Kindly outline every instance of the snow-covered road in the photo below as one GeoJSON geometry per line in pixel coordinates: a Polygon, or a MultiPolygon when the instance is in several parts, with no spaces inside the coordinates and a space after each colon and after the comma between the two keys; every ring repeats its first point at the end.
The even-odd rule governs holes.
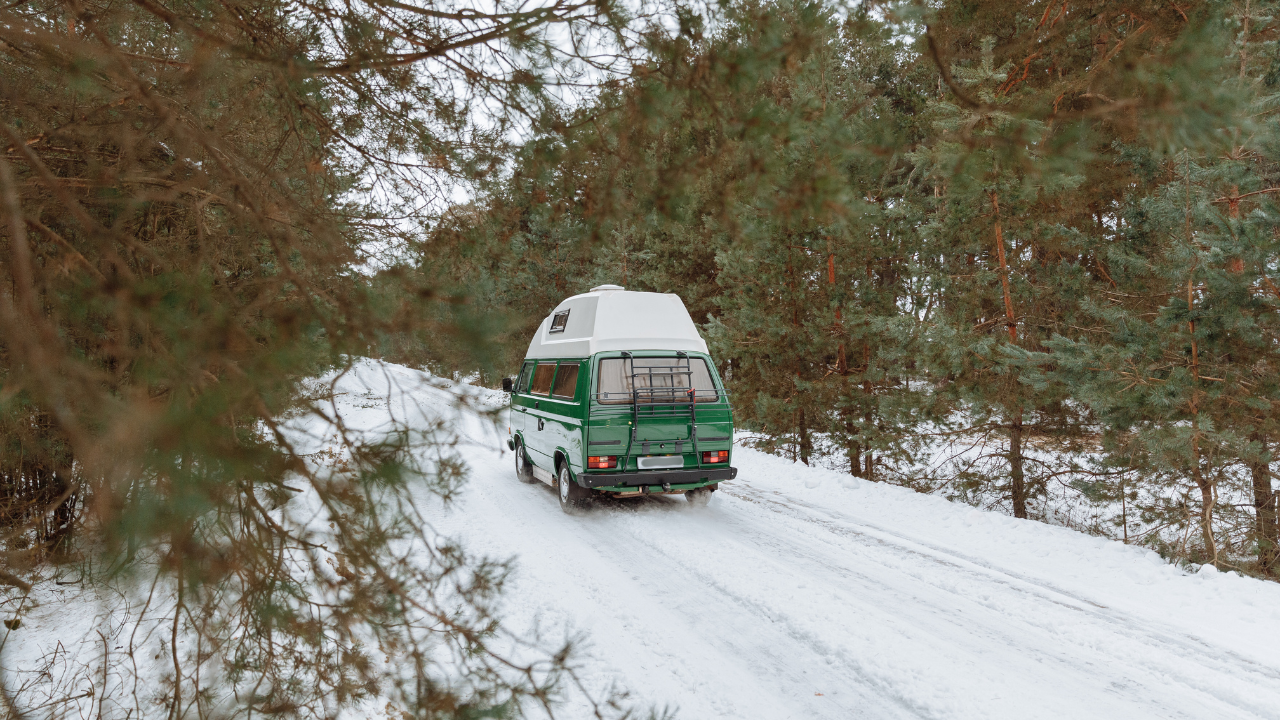
{"type": "MultiPolygon", "coordinates": [[[[741,449],[734,454],[740,478],[724,484],[708,508],[694,509],[680,498],[657,497],[609,503],[580,518],[563,515],[551,487],[518,483],[510,454],[490,437],[475,437],[471,482],[461,502],[433,518],[437,528],[492,556],[517,556],[519,572],[509,594],[509,617],[516,627],[566,627],[584,640],[583,674],[594,689],[620,683],[641,703],[678,709],[681,718],[1233,718],[1280,718],[1280,586],[1207,570],[1192,576],[1163,563],[1151,552],[1032,522],[1024,522],[741,449]]],[[[586,705],[571,702],[567,717],[586,716],[586,705]]]]}
{"type": "MultiPolygon", "coordinates": [[[[1280,665],[1276,656],[1277,592],[1259,592],[1261,606],[1234,601],[1226,609],[1203,604],[1204,622],[1183,626],[1160,611],[1161,601],[1142,613],[1143,594],[1160,591],[1138,577],[1107,578],[1104,592],[1053,579],[1051,566],[1031,575],[1005,563],[893,529],[894,516],[879,515],[871,522],[852,491],[853,512],[825,508],[789,495],[759,475],[780,469],[802,488],[803,469],[783,468],[750,451],[739,452],[740,480],[726,484],[708,509],[695,510],[678,498],[613,503],[584,517],[564,516],[549,487],[520,485],[509,467],[510,454],[476,462],[469,495],[439,526],[477,551],[519,557],[519,577],[511,593],[512,612],[525,622],[566,623],[586,634],[589,676],[600,686],[616,680],[649,702],[677,706],[685,718],[1016,718],[1215,718],[1280,717],[1280,665]],[[1221,611],[1258,613],[1270,623],[1242,645],[1212,637],[1221,611]],[[1134,594],[1130,607],[1114,607],[1106,596],[1126,589],[1134,594]]],[[[1136,569],[1198,587],[1207,581],[1150,564],[1133,552],[1136,569]]],[[[1260,584],[1240,581],[1238,591],[1273,590],[1260,584]]]]}
{"type": "MultiPolygon", "coordinates": [[[[502,393],[444,383],[403,367],[363,360],[333,383],[333,401],[348,430],[378,436],[406,426],[430,434],[439,419],[462,434],[456,449],[470,464],[470,480],[455,503],[445,506],[424,493],[419,505],[431,530],[459,539],[471,553],[516,560],[515,576],[507,585],[504,617],[517,638],[540,637],[548,650],[568,636],[578,640],[577,667],[585,689],[570,687],[556,718],[591,718],[589,699],[620,686],[637,707],[671,708],[684,720],[755,720],[880,718],[1005,719],[1280,718],[1280,585],[1204,568],[1193,574],[1167,564],[1150,551],[802,465],[742,447],[735,450],[738,479],[723,483],[707,508],[694,508],[676,496],[604,502],[584,516],[564,515],[551,488],[517,481],[502,416],[496,424],[453,404],[459,394],[480,406],[500,406],[502,393]]],[[[112,634],[132,621],[126,606],[88,604],[68,587],[46,583],[5,652],[5,664],[21,682],[52,656],[68,668],[49,680],[51,694],[105,675],[89,662],[101,651],[100,626],[112,634]]],[[[332,461],[331,426],[310,416],[293,421],[301,450],[332,461]]],[[[53,701],[71,715],[93,716],[93,693],[53,701]]]]}

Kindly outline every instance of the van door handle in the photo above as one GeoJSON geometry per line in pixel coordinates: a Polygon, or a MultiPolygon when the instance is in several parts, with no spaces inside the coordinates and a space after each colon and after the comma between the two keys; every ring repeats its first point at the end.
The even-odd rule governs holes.
{"type": "Polygon", "coordinates": [[[534,406],[535,409],[539,409],[540,406],[539,401],[535,401],[534,406]]]}
{"type": "Polygon", "coordinates": [[[542,418],[538,418],[538,430],[540,431],[544,429],[544,422],[542,418]]]}

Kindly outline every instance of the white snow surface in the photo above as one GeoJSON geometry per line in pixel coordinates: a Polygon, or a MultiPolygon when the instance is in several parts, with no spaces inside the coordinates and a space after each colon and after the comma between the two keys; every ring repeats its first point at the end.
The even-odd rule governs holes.
{"type": "MultiPolygon", "coordinates": [[[[678,496],[609,501],[578,517],[563,514],[550,486],[517,482],[503,417],[498,427],[465,410],[447,409],[449,398],[461,393],[492,407],[506,403],[502,393],[442,381],[399,366],[363,362],[339,381],[338,404],[350,425],[375,433],[389,416],[458,414],[472,477],[460,500],[448,506],[424,500],[422,509],[437,532],[460,538],[472,552],[518,559],[518,569],[505,601],[508,627],[518,633],[579,639],[578,669],[591,695],[620,685],[639,706],[669,707],[685,719],[1008,718],[1280,718],[1280,585],[1205,569],[1189,574],[1148,551],[1057,527],[1012,518],[742,448],[733,451],[739,478],[722,484],[707,508],[694,508],[678,496]]],[[[9,640],[11,653],[32,656],[59,638],[58,603],[49,603],[9,640]]],[[[585,695],[569,690],[556,717],[585,718],[591,714],[585,695]]]]}

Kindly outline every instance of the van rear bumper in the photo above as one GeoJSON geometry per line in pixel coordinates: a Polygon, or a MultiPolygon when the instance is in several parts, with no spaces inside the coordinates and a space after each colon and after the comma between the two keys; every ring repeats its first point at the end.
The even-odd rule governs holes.
{"type": "Polygon", "coordinates": [[[733,480],[737,474],[737,467],[720,467],[718,468],[697,468],[615,473],[580,473],[578,477],[579,483],[588,488],[626,486],[653,486],[667,483],[672,485],[714,481],[733,480]]]}

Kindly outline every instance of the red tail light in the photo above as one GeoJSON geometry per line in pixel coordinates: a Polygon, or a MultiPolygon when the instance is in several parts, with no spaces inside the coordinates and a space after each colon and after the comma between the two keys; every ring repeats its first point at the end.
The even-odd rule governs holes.
{"type": "Polygon", "coordinates": [[[617,456],[589,456],[587,465],[588,469],[607,469],[616,468],[617,464],[617,456]]]}
{"type": "Polygon", "coordinates": [[[702,461],[704,464],[711,463],[722,463],[728,461],[729,451],[725,450],[719,451],[708,451],[702,453],[702,461]]]}

